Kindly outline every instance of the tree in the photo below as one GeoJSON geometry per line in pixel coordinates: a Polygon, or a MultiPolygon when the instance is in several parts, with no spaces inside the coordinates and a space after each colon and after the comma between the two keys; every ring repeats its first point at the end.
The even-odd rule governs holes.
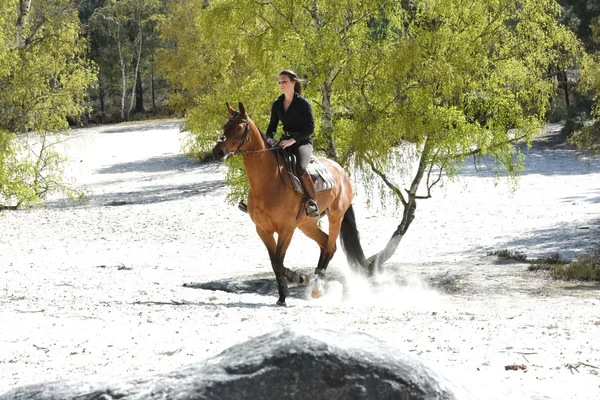
{"type": "MultiPolygon", "coordinates": [[[[418,201],[431,197],[431,190],[443,173],[450,178],[456,177],[461,163],[468,157],[492,159],[496,167],[514,180],[522,168],[522,155],[515,144],[530,141],[541,129],[549,100],[556,88],[548,72],[554,66],[571,62],[580,52],[580,45],[572,33],[557,23],[560,7],[553,0],[475,0],[467,7],[459,0],[365,1],[303,0],[235,1],[215,0],[207,7],[199,2],[180,2],[172,9],[161,34],[175,45],[167,52],[174,62],[164,66],[168,79],[179,82],[181,88],[197,106],[189,111],[186,120],[193,135],[193,150],[200,151],[211,145],[222,122],[222,102],[235,96],[252,105],[254,119],[265,125],[269,106],[275,94],[273,80],[278,70],[288,66],[308,79],[307,94],[321,123],[316,132],[316,144],[327,155],[369,177],[365,181],[393,196],[402,207],[399,225],[382,251],[369,258],[371,266],[379,266],[392,256],[414,219],[418,201]],[[401,147],[413,148],[415,168],[407,190],[395,182],[394,171],[407,155],[401,147]]],[[[241,182],[239,175],[231,174],[231,182],[241,182]]]]}
{"type": "Polygon", "coordinates": [[[119,116],[121,121],[129,120],[133,111],[140,113],[145,111],[143,104],[143,78],[146,74],[150,75],[153,69],[152,56],[156,48],[160,45],[154,28],[164,10],[165,0],[84,0],[79,5],[80,16],[87,29],[91,42],[91,58],[100,66],[100,72],[98,77],[99,87],[98,95],[102,114],[106,114],[106,104],[114,88],[118,88],[119,96],[119,116]]]}
{"type": "Polygon", "coordinates": [[[0,208],[28,206],[38,203],[48,194],[60,191],[72,196],[77,194],[62,182],[62,157],[54,148],[60,135],[68,130],[67,118],[76,119],[84,110],[84,93],[93,80],[93,67],[84,59],[86,44],[79,37],[80,28],[76,10],[69,0],[43,1],[1,0],[0,6],[0,59],[0,107],[2,114],[0,121],[0,208]]]}
{"type": "MultiPolygon", "coordinates": [[[[586,90],[591,94],[594,104],[591,115],[595,120],[591,123],[583,126],[580,130],[576,131],[570,139],[571,142],[582,148],[589,150],[592,155],[596,155],[600,150],[600,50],[590,54],[584,60],[581,72],[580,90],[586,90]]],[[[591,22],[590,28],[593,34],[590,40],[596,43],[596,48],[600,49],[600,17],[598,17],[591,22]]]]}
{"type": "Polygon", "coordinates": [[[560,9],[554,1],[538,0],[524,2],[506,1],[479,1],[470,3],[469,7],[461,7],[459,1],[416,2],[407,22],[407,34],[402,36],[396,57],[409,63],[401,72],[383,69],[379,81],[387,82],[398,98],[393,107],[392,121],[388,120],[384,107],[375,114],[387,125],[377,130],[386,134],[369,135],[369,141],[352,149],[362,170],[370,169],[399,200],[403,207],[402,220],[384,248],[368,260],[374,265],[382,264],[393,255],[414,218],[418,200],[428,198],[442,171],[450,178],[457,176],[458,169],[468,157],[493,160],[494,166],[514,181],[522,169],[523,156],[516,144],[522,142],[529,143],[542,128],[549,100],[553,95],[555,87],[547,72],[557,65],[571,63],[582,51],[573,34],[556,22],[560,9]],[[403,189],[389,176],[397,160],[393,151],[401,140],[415,144],[417,165],[407,189],[403,189]]]}
{"type": "MultiPolygon", "coordinates": [[[[377,19],[385,14],[385,28],[391,31],[401,29],[402,21],[397,17],[402,13],[399,1],[392,0],[300,1],[280,0],[264,2],[253,0],[189,1],[181,0],[170,4],[167,16],[160,29],[166,48],[159,53],[158,66],[177,92],[169,101],[188,110],[186,117],[187,128],[193,133],[187,145],[189,152],[202,155],[214,142],[215,133],[222,125],[224,99],[237,99],[252,104],[253,116],[259,126],[266,127],[272,101],[279,94],[275,82],[280,69],[291,68],[307,81],[305,95],[312,101],[316,119],[320,120],[316,144],[330,158],[337,158],[337,142],[345,140],[335,134],[342,129],[337,123],[347,124],[337,116],[347,112],[339,100],[356,92],[352,84],[356,72],[372,75],[371,69],[380,68],[383,55],[393,49],[394,35],[383,35],[378,33],[377,19]]],[[[241,186],[243,190],[235,190],[231,199],[243,197],[244,178],[239,160],[232,160],[227,180],[241,186]]]]}
{"type": "Polygon", "coordinates": [[[562,15],[560,21],[571,29],[583,43],[588,52],[600,51],[600,43],[597,41],[596,36],[593,32],[594,20],[600,17],[600,3],[594,0],[558,0],[564,10],[562,15]]]}

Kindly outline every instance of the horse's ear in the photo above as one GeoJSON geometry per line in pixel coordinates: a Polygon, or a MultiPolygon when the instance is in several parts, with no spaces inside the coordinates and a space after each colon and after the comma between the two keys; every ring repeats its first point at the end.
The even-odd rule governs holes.
{"type": "Polygon", "coordinates": [[[245,111],[245,109],[242,103],[240,101],[239,103],[239,110],[241,115],[247,115],[245,111]]]}
{"type": "Polygon", "coordinates": [[[227,110],[228,108],[229,116],[232,117],[234,115],[235,111],[228,103],[229,102],[226,102],[227,110]]]}

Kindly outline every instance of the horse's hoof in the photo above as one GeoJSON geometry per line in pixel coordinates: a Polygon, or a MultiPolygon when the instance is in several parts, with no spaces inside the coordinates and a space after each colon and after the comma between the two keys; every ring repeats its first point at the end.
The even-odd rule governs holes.
{"type": "Polygon", "coordinates": [[[279,299],[276,303],[277,306],[283,307],[287,307],[287,305],[285,301],[284,299],[284,301],[280,300],[279,299]]]}
{"type": "Polygon", "coordinates": [[[322,297],[325,293],[325,286],[323,280],[319,279],[315,279],[315,284],[312,290],[311,296],[316,299],[322,297]]]}
{"type": "Polygon", "coordinates": [[[301,276],[300,274],[300,279],[299,284],[304,285],[308,285],[310,282],[310,276],[307,274],[302,274],[301,276]]]}

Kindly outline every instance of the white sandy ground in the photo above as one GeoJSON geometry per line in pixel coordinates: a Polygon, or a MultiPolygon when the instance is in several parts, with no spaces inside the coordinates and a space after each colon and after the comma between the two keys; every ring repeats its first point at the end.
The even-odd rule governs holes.
{"type": "MultiPolygon", "coordinates": [[[[184,283],[243,277],[273,277],[267,255],[248,216],[225,202],[224,166],[193,163],[181,155],[179,121],[164,121],[139,124],[124,124],[76,130],[67,142],[71,176],[91,194],[87,208],[53,201],[45,208],[3,213],[0,219],[0,395],[13,387],[42,381],[89,376],[98,379],[165,371],[212,356],[237,343],[289,325],[344,327],[369,333],[427,361],[472,389],[477,399],[507,398],[600,399],[600,362],[600,286],[591,284],[553,282],[544,275],[527,272],[527,264],[502,262],[486,253],[503,249],[522,251],[531,259],[557,252],[569,259],[597,248],[600,229],[600,162],[574,158],[576,152],[568,147],[537,144],[529,153],[519,188],[513,196],[504,180],[495,187],[493,175],[467,167],[460,181],[434,188],[433,198],[419,203],[416,219],[388,266],[387,279],[376,291],[352,279],[343,299],[340,284],[334,284],[329,296],[315,301],[306,296],[290,296],[287,309],[273,306],[277,297],[254,294],[233,294],[182,287],[184,283]],[[527,371],[505,371],[505,365],[525,364],[527,371]]],[[[367,256],[381,249],[398,224],[397,210],[367,208],[365,194],[358,186],[355,204],[358,225],[367,256]]],[[[297,232],[285,261],[289,268],[311,269],[315,267],[319,252],[315,244],[297,232]]],[[[332,273],[348,272],[341,250],[329,265],[332,273]]]]}

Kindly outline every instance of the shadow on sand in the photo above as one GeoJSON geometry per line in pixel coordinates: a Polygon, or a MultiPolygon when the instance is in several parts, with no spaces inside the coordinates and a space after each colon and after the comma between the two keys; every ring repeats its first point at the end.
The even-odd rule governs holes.
{"type": "Polygon", "coordinates": [[[100,195],[93,195],[89,197],[89,204],[95,206],[116,206],[146,204],[152,204],[184,199],[197,196],[204,196],[227,186],[223,180],[213,180],[206,182],[174,186],[164,185],[148,187],[138,191],[120,192],[116,192],[100,195]]]}
{"type": "MultiPolygon", "coordinates": [[[[266,279],[265,274],[261,274],[248,277],[248,276],[230,279],[205,282],[193,282],[182,284],[186,288],[216,291],[220,291],[237,294],[255,294],[270,297],[276,300],[278,295],[278,287],[274,275],[266,279]]],[[[290,298],[305,298],[308,288],[312,287],[312,282],[306,285],[289,284],[290,298]]],[[[327,282],[339,282],[344,288],[346,281],[344,275],[339,271],[334,269],[327,272],[327,282]]],[[[299,272],[311,274],[312,271],[306,270],[298,271],[299,272]]]]}
{"type": "Polygon", "coordinates": [[[192,307],[214,307],[237,308],[257,309],[265,307],[278,307],[275,303],[271,304],[260,304],[236,302],[228,303],[202,302],[187,302],[189,301],[180,302],[148,301],[129,303],[135,305],[160,306],[185,307],[185,306],[192,307]]]}
{"type": "Polygon", "coordinates": [[[186,174],[193,170],[193,174],[201,173],[214,174],[219,170],[219,165],[213,162],[197,163],[190,160],[181,154],[172,154],[133,162],[116,164],[97,170],[98,174],[114,175],[115,180],[104,180],[94,186],[82,202],[73,203],[66,199],[59,199],[46,202],[45,208],[75,208],[83,205],[95,207],[108,206],[117,206],[159,203],[183,199],[196,196],[203,196],[222,189],[227,185],[223,178],[176,185],[168,183],[174,182],[178,175],[186,174]],[[119,191],[112,191],[110,186],[128,184],[131,180],[141,184],[139,190],[119,191]],[[163,184],[141,186],[150,181],[158,181],[167,182],[163,184]],[[122,174],[136,172],[143,175],[129,176],[122,174]]]}
{"type": "Polygon", "coordinates": [[[144,160],[122,163],[118,163],[95,171],[100,174],[117,174],[133,172],[152,173],[165,172],[178,170],[182,171],[188,169],[196,169],[204,166],[207,164],[195,162],[180,154],[169,154],[171,155],[166,155],[154,157],[144,160]]]}
{"type": "MultiPolygon", "coordinates": [[[[90,207],[109,207],[130,205],[149,204],[159,203],[173,201],[198,196],[203,196],[226,187],[224,180],[220,179],[198,183],[174,186],[170,185],[164,185],[148,187],[138,191],[116,192],[87,196],[83,204],[90,207]]],[[[68,200],[61,199],[46,202],[45,208],[78,208],[83,205],[80,203],[73,203],[68,200]]]]}
{"type": "MultiPolygon", "coordinates": [[[[521,174],[522,176],[529,175],[559,176],[574,175],[582,175],[600,172],[600,158],[590,158],[586,152],[578,149],[570,144],[566,143],[566,137],[558,131],[553,133],[543,136],[534,140],[529,148],[523,143],[518,145],[519,149],[525,156],[525,167],[521,174]]],[[[496,176],[497,170],[493,168],[494,160],[485,158],[476,166],[473,159],[467,159],[464,164],[464,168],[460,170],[460,176],[469,176],[492,177],[496,176]]]]}
{"type": "MultiPolygon", "coordinates": [[[[600,232],[600,218],[596,218],[588,221],[584,224],[578,225],[561,224],[554,227],[534,230],[526,236],[519,237],[506,242],[497,244],[497,249],[517,249],[528,255],[529,252],[533,252],[547,256],[558,252],[564,258],[563,251],[578,254],[587,254],[592,253],[599,248],[600,232]]],[[[567,260],[573,256],[567,254],[567,260]]]]}
{"type": "Polygon", "coordinates": [[[167,121],[161,122],[151,121],[151,123],[141,121],[137,123],[125,123],[116,125],[112,127],[108,127],[100,131],[100,133],[107,134],[113,134],[133,132],[142,132],[146,131],[155,130],[179,129],[182,125],[182,121],[167,121]]]}
{"type": "MultiPolygon", "coordinates": [[[[264,296],[269,296],[275,299],[278,295],[278,289],[275,279],[257,278],[258,279],[240,280],[233,279],[217,281],[203,282],[197,282],[185,283],[183,286],[188,288],[215,291],[223,291],[228,293],[243,294],[256,294],[264,296]]],[[[306,286],[296,285],[289,284],[290,293],[290,297],[299,298],[304,298],[307,288],[306,286]]]]}
{"type": "Polygon", "coordinates": [[[568,286],[564,288],[564,290],[569,291],[583,291],[596,292],[600,292],[600,283],[590,282],[590,283],[571,285],[573,286],[568,286]]]}

